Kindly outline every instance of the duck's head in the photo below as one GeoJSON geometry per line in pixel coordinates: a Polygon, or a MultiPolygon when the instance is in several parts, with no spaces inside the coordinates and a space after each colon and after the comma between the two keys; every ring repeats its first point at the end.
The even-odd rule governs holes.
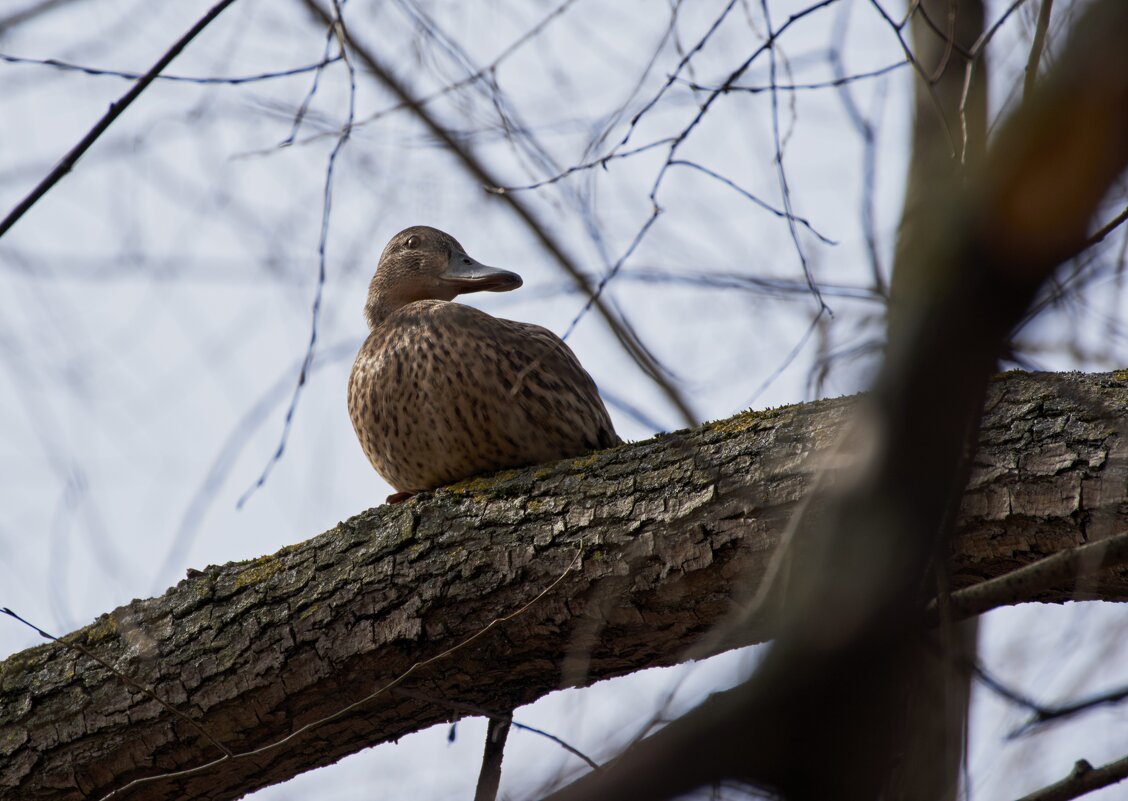
{"type": "Polygon", "coordinates": [[[396,234],[382,252],[376,272],[370,284],[365,311],[370,327],[374,328],[386,315],[411,302],[427,299],[451,300],[460,294],[483,291],[509,291],[522,286],[522,279],[516,273],[484,265],[467,255],[460,243],[444,231],[425,226],[413,226],[396,234]]]}

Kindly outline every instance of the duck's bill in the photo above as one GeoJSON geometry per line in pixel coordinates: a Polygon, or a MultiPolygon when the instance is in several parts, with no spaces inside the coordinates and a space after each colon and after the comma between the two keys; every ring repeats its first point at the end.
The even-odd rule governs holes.
{"type": "Polygon", "coordinates": [[[458,288],[460,294],[479,291],[492,291],[496,292],[509,291],[520,287],[523,283],[519,274],[482,264],[463,253],[455,252],[450,257],[447,268],[441,276],[441,280],[458,288]]]}

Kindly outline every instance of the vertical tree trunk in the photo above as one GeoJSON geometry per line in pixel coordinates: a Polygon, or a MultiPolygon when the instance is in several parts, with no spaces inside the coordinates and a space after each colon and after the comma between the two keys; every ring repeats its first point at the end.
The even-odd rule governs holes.
{"type": "MultiPolygon", "coordinates": [[[[899,317],[904,308],[917,308],[918,293],[929,292],[939,277],[927,274],[919,257],[938,197],[943,197],[982,165],[987,135],[987,75],[985,59],[967,56],[982,33],[985,15],[981,0],[922,0],[912,20],[913,44],[919,67],[914,84],[914,114],[909,169],[893,269],[889,318],[889,336],[894,338],[909,321],[899,317]]],[[[978,619],[943,626],[923,642],[914,656],[913,684],[907,687],[899,741],[905,745],[890,779],[886,796],[893,801],[956,801],[960,770],[965,749],[971,678],[965,663],[975,656],[978,630],[978,619]]]]}

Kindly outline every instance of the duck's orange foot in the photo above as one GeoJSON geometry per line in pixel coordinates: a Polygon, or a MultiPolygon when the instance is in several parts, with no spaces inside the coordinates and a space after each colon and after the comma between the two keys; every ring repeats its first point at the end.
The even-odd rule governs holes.
{"type": "Polygon", "coordinates": [[[386,500],[386,504],[395,504],[404,502],[413,497],[417,493],[407,492],[398,492],[388,496],[386,500]]]}

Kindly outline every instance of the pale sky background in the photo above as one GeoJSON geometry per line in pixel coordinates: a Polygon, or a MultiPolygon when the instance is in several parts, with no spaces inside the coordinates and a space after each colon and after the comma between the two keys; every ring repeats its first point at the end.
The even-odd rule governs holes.
{"type": "MultiPolygon", "coordinates": [[[[295,146],[283,147],[313,74],[235,85],[160,82],[148,89],[62,182],[0,241],[0,604],[61,635],[130,600],[157,595],[194,567],[252,558],[308,538],[381,501],[388,491],[356,444],[344,403],[348,369],[365,332],[362,307],[366,285],[387,238],[409,224],[447,229],[480,261],[520,272],[526,283],[518,293],[465,298],[492,313],[565,331],[584,302],[501,200],[484,192],[406,111],[387,111],[395,102],[361,68],[357,76],[355,130],[336,163],[316,366],[300,397],[284,455],[241,510],[235,503],[263,471],[276,447],[310,332],[327,161],[348,113],[348,70],[339,62],[326,67],[295,146]]],[[[823,336],[804,337],[819,307],[808,294],[734,286],[732,276],[803,284],[799,258],[786,223],[699,170],[673,166],[656,195],[663,213],[605,293],[677,380],[700,420],[814,398],[810,376],[820,349],[841,354],[880,340],[882,307],[866,291],[872,276],[861,221],[865,148],[837,89],[780,94],[780,127],[794,210],[835,245],[801,232],[800,244],[834,314],[823,336]]],[[[671,5],[657,0],[574,0],[537,35],[508,54],[494,72],[514,134],[507,136],[489,89],[477,80],[428,104],[506,183],[526,186],[606,151],[727,6],[725,0],[684,0],[670,35],[671,5]]],[[[488,65],[558,7],[556,2],[348,0],[344,21],[421,97],[488,65]],[[442,36],[420,29],[419,13],[434,19],[442,36]]],[[[983,659],[995,673],[1048,704],[1128,683],[1125,610],[1118,605],[1072,604],[993,611],[983,621],[983,659]]],[[[13,206],[129,85],[122,79],[0,61],[0,212],[13,206]]],[[[141,73],[212,4],[198,1],[76,0],[0,33],[0,54],[141,73]]],[[[606,758],[672,695],[672,714],[743,678],[756,662],[755,648],[698,664],[653,671],[551,696],[516,713],[516,720],[551,731],[597,759],[606,758]]],[[[1017,741],[1006,737],[1026,715],[977,687],[972,713],[971,798],[1014,797],[1064,776],[1079,757],[1099,764],[1128,754],[1128,711],[1113,706],[1017,741]]],[[[467,798],[477,776],[485,723],[460,721],[452,744],[443,725],[254,794],[260,799],[467,798]]],[[[599,276],[625,252],[652,210],[648,196],[664,156],[656,149],[521,195],[577,261],[599,276]]],[[[298,2],[240,0],[200,36],[167,71],[180,76],[245,76],[317,63],[326,37],[298,2]]],[[[897,40],[869,3],[842,0],[795,24],[780,40],[777,83],[824,82],[836,76],[827,53],[839,49],[845,75],[880,69],[904,60],[897,40]]],[[[1046,370],[1128,367],[1124,292],[1117,273],[1104,271],[1077,300],[1045,316],[1022,336],[1032,363],[1046,370]]],[[[780,208],[769,92],[723,95],[678,153],[780,208]]],[[[875,224],[881,268],[888,274],[906,161],[910,74],[903,68],[850,85],[851,97],[876,130],[875,224]]],[[[630,440],[681,427],[680,419],[592,314],[583,317],[568,340],[604,392],[619,432],[630,440]]],[[[759,2],[737,2],[682,77],[715,86],[761,43],[766,26],[759,2]]],[[[514,731],[507,750],[501,793],[519,799],[581,763],[541,737],[514,731]]],[[[1029,2],[1004,23],[990,47],[993,113],[1013,101],[1037,4],[1029,2]]],[[[644,118],[630,139],[635,147],[678,132],[693,118],[702,95],[678,82],[644,118]]],[[[871,354],[834,360],[822,396],[862,390],[875,362],[871,354]]],[[[29,630],[6,618],[0,621],[0,657],[39,643],[29,630]]],[[[775,28],[811,3],[771,0],[775,28]]],[[[764,86],[770,74],[764,56],[739,83],[764,86]]],[[[1122,230],[1101,251],[1108,266],[1124,255],[1122,230]]],[[[35,1],[3,0],[0,19],[35,1]]],[[[1058,2],[1054,20],[1064,22],[1071,5],[1058,2]]],[[[1115,787],[1087,798],[1122,798],[1115,787]]],[[[1010,4],[994,2],[992,21],[1010,4]]]]}

